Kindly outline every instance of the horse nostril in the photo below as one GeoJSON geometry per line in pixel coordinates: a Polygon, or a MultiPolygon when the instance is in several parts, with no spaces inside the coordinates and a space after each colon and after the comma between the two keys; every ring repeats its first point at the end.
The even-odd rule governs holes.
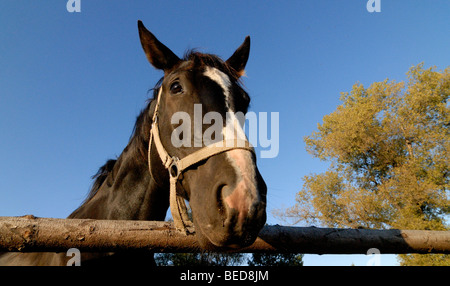
{"type": "Polygon", "coordinates": [[[226,185],[224,184],[218,187],[216,195],[217,208],[220,215],[223,218],[226,212],[225,206],[223,200],[223,196],[224,188],[226,188],[226,185]]]}

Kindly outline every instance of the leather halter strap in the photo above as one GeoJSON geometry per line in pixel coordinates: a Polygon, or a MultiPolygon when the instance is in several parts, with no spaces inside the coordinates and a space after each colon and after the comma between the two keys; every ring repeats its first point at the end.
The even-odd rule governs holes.
{"type": "Polygon", "coordinates": [[[153,117],[152,126],[150,132],[150,136],[148,152],[148,160],[149,170],[151,174],[151,146],[153,141],[161,160],[165,168],[168,170],[170,179],[170,204],[171,212],[175,227],[186,234],[194,232],[192,231],[193,224],[188,217],[186,205],[183,197],[179,196],[176,189],[177,182],[180,178],[180,174],[191,166],[216,155],[235,149],[242,149],[250,152],[255,153],[254,149],[251,145],[248,140],[237,139],[220,141],[206,146],[188,155],[181,159],[170,155],[164,147],[161,140],[160,135],[158,121],[158,112],[160,101],[162,94],[162,87],[160,87],[153,117]]]}

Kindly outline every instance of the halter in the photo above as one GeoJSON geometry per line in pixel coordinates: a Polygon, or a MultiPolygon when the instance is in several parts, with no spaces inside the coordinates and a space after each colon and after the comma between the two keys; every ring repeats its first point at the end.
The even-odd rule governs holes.
{"type": "Polygon", "coordinates": [[[161,141],[158,122],[158,112],[160,101],[162,94],[162,87],[160,87],[153,117],[150,135],[148,153],[148,160],[149,170],[151,174],[151,146],[153,141],[161,160],[164,166],[168,171],[170,179],[170,204],[171,212],[175,227],[186,234],[193,233],[193,224],[188,217],[186,205],[183,197],[177,194],[176,186],[178,181],[182,179],[180,176],[186,169],[195,164],[216,155],[235,149],[241,149],[246,150],[255,154],[255,152],[249,141],[240,139],[226,140],[220,141],[206,146],[188,155],[181,159],[175,156],[171,156],[164,147],[161,141]]]}

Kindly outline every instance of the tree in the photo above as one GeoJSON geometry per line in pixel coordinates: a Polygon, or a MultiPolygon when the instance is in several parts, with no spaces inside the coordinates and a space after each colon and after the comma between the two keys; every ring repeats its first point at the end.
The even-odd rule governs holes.
{"type": "Polygon", "coordinates": [[[156,264],[159,266],[224,266],[238,266],[243,264],[245,256],[245,254],[239,253],[215,253],[205,252],[203,253],[178,253],[156,254],[155,257],[156,264]]]}
{"type": "MultiPolygon", "coordinates": [[[[285,212],[285,216],[300,221],[312,224],[320,224],[331,227],[357,227],[386,229],[390,228],[434,230],[449,230],[448,217],[450,210],[450,108],[449,104],[450,86],[450,68],[437,72],[435,68],[423,69],[423,63],[411,68],[407,73],[408,83],[391,81],[376,82],[366,88],[360,83],[355,84],[350,92],[342,93],[340,98],[342,102],[335,111],[323,117],[323,123],[317,125],[319,130],[304,138],[308,152],[321,160],[331,162],[328,169],[325,173],[305,175],[303,187],[296,197],[296,204],[285,212]]],[[[400,262],[405,265],[442,264],[450,265],[450,257],[446,255],[401,255],[400,262]]]]}
{"type": "Polygon", "coordinates": [[[161,266],[236,266],[245,265],[245,261],[250,266],[303,266],[303,260],[302,262],[303,254],[265,254],[255,253],[250,255],[243,253],[210,253],[206,252],[204,253],[178,253],[156,254],[155,257],[156,265],[161,266]]]}
{"type": "Polygon", "coordinates": [[[301,254],[290,253],[282,254],[266,254],[254,253],[251,258],[249,258],[247,262],[249,266],[303,266],[303,255],[301,254]]]}

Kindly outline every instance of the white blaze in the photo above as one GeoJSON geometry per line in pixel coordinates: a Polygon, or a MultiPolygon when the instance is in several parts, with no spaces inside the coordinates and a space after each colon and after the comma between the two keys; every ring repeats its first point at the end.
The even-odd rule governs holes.
{"type": "Polygon", "coordinates": [[[215,68],[207,67],[204,75],[206,76],[218,84],[222,89],[224,94],[226,107],[227,109],[225,126],[222,131],[223,139],[226,140],[232,140],[236,138],[242,140],[246,140],[246,136],[243,130],[239,121],[236,116],[235,112],[231,110],[231,99],[230,92],[231,82],[229,78],[226,74],[215,68]]]}
{"type": "MultiPolygon", "coordinates": [[[[231,163],[239,177],[236,187],[232,194],[228,196],[225,200],[230,207],[240,211],[240,219],[244,219],[252,200],[257,196],[256,188],[255,184],[256,180],[256,176],[251,153],[242,149],[236,149],[226,152],[227,158],[231,163]]],[[[234,141],[234,139],[247,140],[245,133],[238,120],[235,113],[231,108],[231,98],[230,94],[231,82],[229,78],[226,74],[215,68],[207,67],[205,73],[203,74],[218,84],[222,88],[225,99],[225,103],[227,109],[225,126],[222,130],[223,139],[228,141],[229,140],[234,141]]]]}

